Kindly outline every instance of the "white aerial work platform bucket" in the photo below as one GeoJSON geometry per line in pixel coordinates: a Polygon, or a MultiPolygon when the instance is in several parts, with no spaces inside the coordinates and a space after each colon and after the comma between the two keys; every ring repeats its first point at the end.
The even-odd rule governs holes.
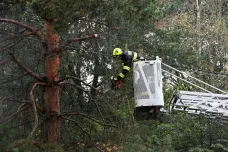
{"type": "Polygon", "coordinates": [[[142,120],[149,119],[157,119],[161,108],[164,107],[164,100],[162,86],[162,74],[161,65],[161,61],[157,56],[156,60],[140,60],[136,62],[135,61],[133,65],[134,85],[134,90],[135,108],[134,112],[136,117],[136,119],[142,120]]]}
{"type": "Polygon", "coordinates": [[[134,97],[136,105],[136,107],[149,106],[158,106],[163,107],[164,105],[164,100],[162,86],[162,74],[161,65],[161,61],[157,56],[156,60],[141,60],[136,62],[135,61],[133,65],[134,81],[134,97]]]}

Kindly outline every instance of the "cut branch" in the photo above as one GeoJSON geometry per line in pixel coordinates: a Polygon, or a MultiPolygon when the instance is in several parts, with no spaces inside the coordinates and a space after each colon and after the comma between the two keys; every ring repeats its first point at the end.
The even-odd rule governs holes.
{"type": "Polygon", "coordinates": [[[43,82],[44,81],[42,77],[41,77],[37,74],[32,71],[26,67],[20,62],[19,61],[12,53],[10,53],[8,54],[12,57],[12,61],[14,61],[20,68],[26,72],[31,76],[38,80],[38,81],[43,82]]]}

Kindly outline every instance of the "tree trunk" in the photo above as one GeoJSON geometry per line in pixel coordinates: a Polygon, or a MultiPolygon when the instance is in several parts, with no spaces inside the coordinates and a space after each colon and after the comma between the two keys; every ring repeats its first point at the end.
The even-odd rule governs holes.
{"type": "Polygon", "coordinates": [[[50,27],[50,22],[46,21],[45,27],[46,29],[47,50],[47,55],[45,59],[45,69],[47,80],[49,85],[46,87],[45,92],[45,103],[48,119],[46,119],[46,123],[48,135],[48,142],[51,143],[56,143],[59,141],[60,137],[60,121],[58,117],[58,115],[60,112],[60,88],[59,84],[55,84],[55,82],[59,80],[60,59],[59,50],[59,37],[58,35],[53,33],[53,30],[51,26],[50,27]]]}
{"type": "MultiPolygon", "coordinates": [[[[83,91],[79,88],[77,88],[77,98],[79,105],[80,109],[83,109],[83,111],[85,107],[84,106],[84,100],[83,91]]],[[[81,70],[82,62],[80,59],[78,63],[77,61],[76,68],[76,74],[75,74],[77,78],[81,79],[81,70]]],[[[74,83],[80,87],[82,87],[82,85],[80,81],[76,80],[73,82],[76,82],[74,83]]]]}
{"type": "MultiPolygon", "coordinates": [[[[99,69],[99,65],[100,67],[99,62],[97,55],[94,56],[95,60],[94,65],[95,65],[94,70],[94,76],[92,85],[95,89],[97,87],[98,83],[98,74],[96,73],[98,73],[97,69],[99,69]]],[[[93,98],[97,97],[96,96],[96,90],[92,89],[91,92],[92,99],[93,98]]]]}
{"type": "Polygon", "coordinates": [[[196,43],[196,47],[198,52],[198,56],[199,58],[202,54],[201,45],[200,30],[201,32],[201,0],[196,0],[196,28],[197,32],[196,43]]]}

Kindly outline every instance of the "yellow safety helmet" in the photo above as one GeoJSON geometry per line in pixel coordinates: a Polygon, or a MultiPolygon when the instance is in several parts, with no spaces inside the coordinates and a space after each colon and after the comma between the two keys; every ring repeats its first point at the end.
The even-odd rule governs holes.
{"type": "Polygon", "coordinates": [[[112,53],[112,56],[115,57],[122,55],[123,52],[122,49],[118,48],[115,48],[112,53]]]}

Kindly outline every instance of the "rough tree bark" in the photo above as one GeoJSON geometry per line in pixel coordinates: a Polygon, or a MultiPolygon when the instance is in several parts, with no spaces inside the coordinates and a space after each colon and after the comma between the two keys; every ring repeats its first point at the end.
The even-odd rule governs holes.
{"type": "Polygon", "coordinates": [[[54,27],[50,26],[50,21],[46,21],[45,25],[46,33],[47,52],[45,58],[45,71],[48,85],[45,90],[45,107],[48,117],[46,124],[47,128],[48,138],[48,142],[51,143],[55,143],[59,141],[60,137],[60,121],[58,117],[58,115],[60,112],[60,87],[59,83],[54,83],[58,81],[59,81],[60,60],[59,36],[60,35],[53,33],[53,28],[54,27]]]}

